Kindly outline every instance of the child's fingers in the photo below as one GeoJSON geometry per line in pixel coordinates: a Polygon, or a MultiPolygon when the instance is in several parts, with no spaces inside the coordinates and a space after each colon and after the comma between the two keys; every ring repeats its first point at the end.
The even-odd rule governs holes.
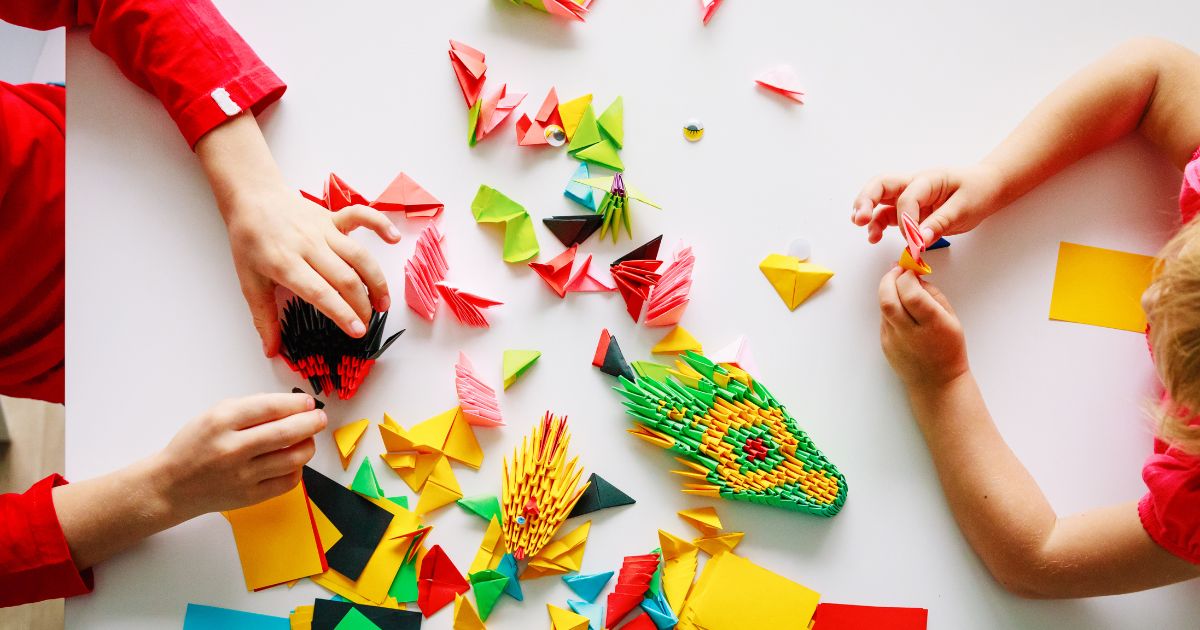
{"type": "Polygon", "coordinates": [[[931,323],[944,316],[945,312],[923,285],[914,272],[906,271],[897,278],[895,285],[902,306],[917,324],[922,325],[931,323]]]}
{"type": "Polygon", "coordinates": [[[371,302],[363,280],[351,265],[335,252],[325,243],[326,247],[318,247],[305,257],[312,266],[341,296],[352,308],[361,322],[369,321],[371,314],[371,302]]]}
{"type": "Polygon", "coordinates": [[[288,288],[303,300],[309,303],[334,321],[345,332],[353,337],[362,337],[366,332],[365,324],[348,302],[304,259],[297,259],[294,263],[287,266],[282,277],[275,279],[278,283],[288,288]]]}
{"type": "Polygon", "coordinates": [[[302,475],[302,471],[298,470],[284,475],[259,482],[252,493],[251,500],[251,504],[258,503],[282,494],[292,489],[301,481],[302,475]]]}
{"type": "Polygon", "coordinates": [[[267,278],[255,274],[254,279],[242,282],[242,291],[251,313],[253,324],[261,338],[264,355],[269,358],[275,356],[279,349],[281,338],[274,284],[267,278]]]}
{"type": "Polygon", "coordinates": [[[371,230],[388,243],[397,244],[401,239],[401,234],[392,222],[384,213],[367,206],[357,205],[346,207],[332,214],[332,219],[335,226],[342,233],[346,234],[360,227],[365,227],[371,230]]]}
{"type": "Polygon", "coordinates": [[[220,425],[237,430],[246,429],[270,421],[315,409],[315,400],[306,393],[266,393],[221,401],[209,412],[220,425]]]}
{"type": "Polygon", "coordinates": [[[315,452],[315,442],[311,437],[283,449],[258,455],[251,462],[257,479],[264,480],[292,473],[310,461],[315,452]]]}
{"type": "Polygon", "coordinates": [[[852,220],[857,225],[861,226],[866,225],[871,218],[871,213],[879,204],[891,204],[904,190],[911,178],[907,176],[895,175],[882,175],[874,178],[867,183],[857,196],[853,204],[852,220]]]}
{"type": "Polygon", "coordinates": [[[904,270],[896,266],[882,278],[879,285],[879,299],[881,312],[883,316],[890,324],[898,326],[907,325],[912,325],[916,323],[910,314],[906,311],[898,293],[897,284],[897,279],[904,270]]]}
{"type": "Polygon", "coordinates": [[[868,235],[868,241],[873,244],[880,241],[884,232],[889,225],[896,225],[898,218],[896,214],[896,209],[893,205],[887,204],[882,204],[875,209],[870,221],[867,225],[868,235]]]}
{"type": "Polygon", "coordinates": [[[377,262],[363,246],[355,242],[347,236],[333,233],[327,241],[333,251],[354,269],[362,283],[366,285],[370,302],[378,311],[387,311],[390,307],[390,299],[387,281],[381,268],[377,262]]]}
{"type": "Polygon", "coordinates": [[[255,456],[287,448],[311,437],[325,428],[327,421],[326,413],[320,409],[314,409],[259,424],[241,431],[239,435],[241,442],[248,453],[255,456]]]}
{"type": "Polygon", "coordinates": [[[934,300],[948,313],[952,316],[957,317],[954,309],[945,294],[935,285],[922,281],[922,285],[934,300]]]}
{"type": "Polygon", "coordinates": [[[920,232],[927,246],[931,244],[951,230],[960,219],[963,212],[963,198],[956,193],[920,223],[920,232]]]}
{"type": "Polygon", "coordinates": [[[897,199],[895,204],[898,213],[907,214],[916,221],[920,221],[922,209],[932,207],[934,199],[934,181],[927,175],[917,175],[908,185],[897,199]]]}

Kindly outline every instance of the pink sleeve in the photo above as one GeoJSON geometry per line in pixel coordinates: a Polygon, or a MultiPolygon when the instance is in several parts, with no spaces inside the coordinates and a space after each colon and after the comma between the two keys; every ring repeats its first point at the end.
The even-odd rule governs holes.
{"type": "Polygon", "coordinates": [[[1190,562],[1200,564],[1200,456],[1189,455],[1176,449],[1166,449],[1165,452],[1153,454],[1147,461],[1143,470],[1143,478],[1149,490],[1139,503],[1139,515],[1144,528],[1153,540],[1170,553],[1190,562]]]}

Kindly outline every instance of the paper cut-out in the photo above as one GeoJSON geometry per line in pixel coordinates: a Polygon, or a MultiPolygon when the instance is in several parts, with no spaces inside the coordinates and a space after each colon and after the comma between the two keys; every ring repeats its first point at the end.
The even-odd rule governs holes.
{"type": "Polygon", "coordinates": [[[475,597],[480,619],[486,621],[498,600],[505,590],[509,578],[500,572],[489,569],[473,573],[469,577],[475,597]]]}
{"type": "Polygon", "coordinates": [[[626,361],[615,337],[611,335],[607,329],[603,328],[592,363],[603,372],[612,376],[624,376],[630,380],[636,380],[633,370],[626,361]]]}
{"type": "Polygon", "coordinates": [[[635,382],[622,378],[616,390],[624,397],[626,411],[641,428],[633,434],[676,453],[688,470],[676,473],[686,478],[684,493],[752,502],[823,516],[833,516],[841,509],[846,497],[846,480],[761,382],[739,369],[722,366],[699,354],[688,352],[680,356],[672,373],[676,382],[666,384],[645,378],[635,382]]]}
{"type": "Polygon", "coordinates": [[[607,596],[607,613],[604,627],[613,628],[630,612],[639,606],[649,587],[652,576],[659,564],[659,555],[655,553],[637,556],[629,556],[625,558],[618,574],[614,591],[607,596]]]}
{"type": "Polygon", "coordinates": [[[384,494],[368,458],[363,460],[355,476],[350,489],[364,496],[371,498],[383,498],[384,494]]]}
{"type": "Polygon", "coordinates": [[[592,100],[592,95],[588,94],[564,103],[560,102],[557,107],[560,118],[563,127],[568,139],[572,138],[584,115],[585,110],[589,108],[592,100]]]}
{"type": "Polygon", "coordinates": [[[454,600],[455,596],[465,594],[471,587],[439,545],[434,545],[426,554],[421,564],[418,581],[419,589],[418,604],[423,615],[427,618],[454,600]]]}
{"type": "Polygon", "coordinates": [[[504,589],[505,594],[519,601],[523,601],[523,594],[518,576],[518,565],[516,560],[511,553],[502,557],[500,562],[495,570],[509,578],[504,589]]]}
{"type": "Polygon", "coordinates": [[[362,419],[355,422],[347,424],[333,431],[332,435],[339,454],[343,470],[347,470],[353,454],[357,447],[370,423],[368,419],[362,419]]]}
{"type": "Polygon", "coordinates": [[[609,508],[635,504],[635,500],[627,494],[597,474],[592,473],[589,478],[589,485],[568,517],[571,518],[609,508]]]}
{"type": "Polygon", "coordinates": [[[779,620],[786,619],[789,626],[800,629],[807,628],[819,600],[819,594],[799,584],[772,572],[734,554],[725,553],[708,560],[679,617],[681,626],[704,628],[708,630],[739,630],[743,628],[766,628],[778,625],[779,620]]]}
{"type": "MultiPolygon", "coordinates": [[[[602,188],[596,188],[580,182],[591,179],[590,170],[587,163],[580,163],[569,181],[564,191],[564,196],[593,212],[599,212],[601,205],[602,195],[611,188],[611,184],[602,188]]],[[[598,222],[596,227],[582,236],[576,237],[580,243],[600,227],[598,222]]],[[[568,244],[564,242],[565,247],[579,243],[573,242],[568,244]]],[[[580,218],[572,216],[559,218],[580,218]]]]}
{"type": "Polygon", "coordinates": [[[702,21],[704,25],[707,25],[713,15],[722,2],[722,0],[700,0],[702,11],[702,21]]]}
{"type": "Polygon", "coordinates": [[[399,211],[404,212],[407,218],[430,218],[435,217],[443,210],[444,205],[424,189],[415,181],[402,171],[375,200],[371,202],[370,206],[382,211],[399,211]]]}
{"type": "Polygon", "coordinates": [[[571,611],[557,607],[551,604],[547,604],[547,609],[552,625],[550,630],[588,630],[590,622],[588,618],[571,611]]]}
{"type": "Polygon", "coordinates": [[[547,412],[540,423],[535,425],[532,436],[523,439],[521,445],[514,450],[512,462],[505,458],[501,504],[504,518],[502,523],[507,547],[517,560],[523,560],[537,554],[550,540],[565,520],[588,485],[578,485],[583,471],[578,465],[578,458],[566,459],[570,441],[570,435],[566,420],[547,412]]]}
{"type": "Polygon", "coordinates": [[[570,532],[555,540],[548,543],[535,555],[529,559],[529,563],[525,572],[521,574],[521,579],[533,579],[546,576],[580,571],[588,535],[590,531],[591,521],[587,521],[570,532]]]}
{"type": "Polygon", "coordinates": [[[503,388],[506,390],[535,363],[541,355],[541,351],[533,350],[505,350],[502,359],[502,376],[503,388]]]}
{"type": "Polygon", "coordinates": [[[468,108],[479,102],[486,73],[485,53],[459,42],[450,39],[449,57],[468,108]]]}
{"type": "Polygon", "coordinates": [[[605,609],[603,605],[583,601],[568,599],[567,603],[571,611],[588,618],[591,630],[599,628],[607,628],[604,623],[605,613],[605,609]]]}
{"type": "MultiPolygon", "coordinates": [[[[414,547],[421,540],[414,535],[421,529],[420,519],[417,515],[386,499],[366,499],[389,514],[391,519],[379,543],[370,552],[370,556],[360,575],[353,581],[334,569],[310,578],[316,583],[354,602],[385,606],[389,606],[389,592],[395,576],[410,553],[415,553],[414,547]]],[[[342,545],[343,537],[335,546],[342,545]]]]}
{"type": "MultiPolygon", "coordinates": [[[[287,618],[266,615],[192,603],[188,603],[186,609],[183,625],[183,630],[289,630],[290,624],[287,618]]],[[[586,630],[586,618],[584,618],[585,625],[580,630],[586,630]]]]}
{"type": "Polygon", "coordinates": [[[436,225],[431,223],[423,229],[419,236],[413,253],[405,264],[405,298],[409,308],[426,320],[432,321],[440,298],[434,285],[445,280],[448,264],[441,247],[442,236],[436,225]]]}
{"type": "Polygon", "coordinates": [[[313,609],[313,630],[326,630],[334,628],[352,612],[356,612],[375,626],[382,629],[411,630],[419,630],[421,617],[417,612],[356,603],[325,599],[315,599],[313,609]]]}
{"type": "Polygon", "coordinates": [[[355,339],[345,333],[330,319],[310,304],[294,296],[285,305],[281,322],[281,356],[291,369],[307,379],[317,395],[335,393],[341,400],[349,399],[355,394],[376,360],[405,330],[400,331],[384,340],[383,333],[388,314],[372,311],[365,336],[355,339]]]}
{"type": "Polygon", "coordinates": [[[495,390],[482,381],[472,363],[464,352],[460,352],[458,362],[455,367],[455,381],[458,400],[467,422],[475,426],[494,427],[504,425],[495,390]]]}
{"type": "Polygon", "coordinates": [[[813,630],[827,629],[832,630],[846,629],[851,630],[873,628],[885,628],[889,630],[923,630],[927,628],[928,610],[918,608],[880,607],[829,603],[821,602],[812,617],[813,630]]]}
{"type": "Polygon", "coordinates": [[[1053,320],[1087,324],[1141,333],[1146,330],[1146,316],[1141,304],[1141,296],[1149,286],[1153,277],[1154,257],[1070,243],[1060,243],[1051,299],[1049,318],[1053,320]]]}
{"type": "Polygon", "coordinates": [[[222,513],[230,523],[248,591],[259,590],[326,571],[328,568],[304,486],[303,481],[283,494],[251,506],[222,513]]]}
{"type": "Polygon", "coordinates": [[[662,589],[676,616],[680,612],[694,580],[698,564],[699,550],[696,545],[659,529],[659,537],[663,560],[662,579],[662,589]]]}
{"type": "Polygon", "coordinates": [[[310,500],[342,535],[333,544],[323,540],[328,566],[332,569],[352,580],[358,580],[393,518],[392,514],[306,465],[303,469],[303,481],[310,500]]]}
{"type": "Polygon", "coordinates": [[[778,254],[769,254],[759,265],[760,270],[790,310],[794,310],[818,290],[834,275],[833,271],[810,262],[803,262],[797,257],[778,254]]]}
{"type": "Polygon", "coordinates": [[[480,616],[464,595],[459,594],[455,596],[454,605],[454,612],[452,630],[487,630],[480,616]]]}
{"type": "Polygon", "coordinates": [[[690,301],[689,297],[692,284],[692,274],[695,262],[695,258],[690,247],[682,247],[675,253],[673,262],[664,269],[658,282],[652,286],[646,305],[646,326],[672,326],[677,325],[690,301]]]}
{"type": "Polygon", "coordinates": [[[486,521],[501,517],[501,512],[498,498],[493,495],[485,495],[460,499],[456,503],[464,509],[482,518],[486,521]]]}
{"type": "Polygon", "coordinates": [[[703,353],[702,345],[691,333],[681,326],[676,326],[670,331],[652,347],[651,352],[657,354],[678,354],[689,350],[703,353]]]}
{"type": "Polygon", "coordinates": [[[477,223],[500,223],[504,225],[503,259],[507,262],[514,263],[523,262],[537,255],[539,250],[532,222],[524,207],[492,188],[485,185],[481,185],[471,205],[473,215],[477,223]]]}
{"type": "Polygon", "coordinates": [[[434,286],[458,321],[465,326],[481,328],[488,328],[489,324],[483,313],[483,309],[504,304],[499,301],[468,292],[442,281],[435,284],[434,286]]]}
{"type": "Polygon", "coordinates": [[[542,220],[546,226],[565,247],[573,247],[582,243],[599,229],[603,221],[603,216],[592,214],[594,215],[567,215],[548,217],[542,220]]]}
{"type": "Polygon", "coordinates": [[[798,77],[794,69],[788,65],[784,64],[769,69],[758,76],[754,81],[760,86],[772,92],[779,94],[800,104],[804,103],[805,92],[800,88],[798,77]]]}
{"type": "Polygon", "coordinates": [[[569,588],[580,597],[589,602],[594,602],[614,575],[613,570],[601,573],[565,575],[562,579],[569,588]]]}

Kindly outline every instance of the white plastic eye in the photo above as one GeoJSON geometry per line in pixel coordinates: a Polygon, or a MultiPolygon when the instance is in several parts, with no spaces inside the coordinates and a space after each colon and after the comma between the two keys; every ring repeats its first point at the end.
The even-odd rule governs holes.
{"type": "Polygon", "coordinates": [[[811,256],[811,246],[810,242],[803,238],[799,238],[792,241],[789,245],[788,250],[788,254],[802,261],[808,260],[811,256]]]}
{"type": "Polygon", "coordinates": [[[563,145],[566,143],[567,139],[565,132],[562,128],[557,125],[550,125],[545,128],[545,137],[548,143],[552,146],[558,147],[563,145]]]}
{"type": "Polygon", "coordinates": [[[704,127],[702,122],[695,118],[687,120],[683,128],[683,133],[685,138],[691,142],[695,142],[702,138],[704,133],[704,127]]]}

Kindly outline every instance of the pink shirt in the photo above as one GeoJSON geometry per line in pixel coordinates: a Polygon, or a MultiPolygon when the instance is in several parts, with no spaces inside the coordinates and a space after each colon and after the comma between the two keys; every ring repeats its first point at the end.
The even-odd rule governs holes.
{"type": "MultiPolygon", "coordinates": [[[[1154,541],[1171,553],[1190,562],[1200,564],[1200,456],[1189,454],[1155,439],[1154,452],[1147,460],[1143,469],[1143,478],[1149,490],[1138,505],[1140,519],[1146,531],[1154,541]]],[[[1200,148],[1185,169],[1180,198],[1180,209],[1185,224],[1200,215],[1200,148]]]]}

